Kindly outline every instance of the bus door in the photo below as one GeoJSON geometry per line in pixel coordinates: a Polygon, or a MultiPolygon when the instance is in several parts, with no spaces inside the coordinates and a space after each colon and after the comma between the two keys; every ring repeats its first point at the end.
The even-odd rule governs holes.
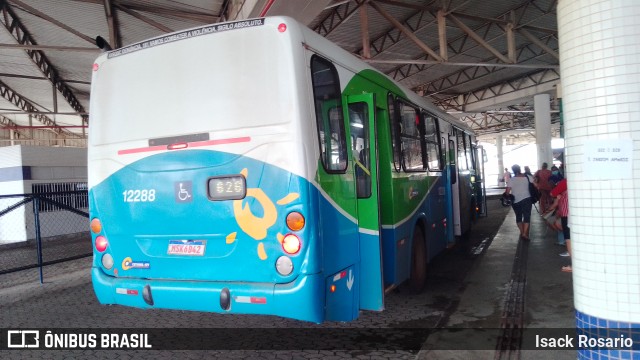
{"type": "Polygon", "coordinates": [[[352,151],[355,177],[357,202],[357,217],[359,233],[360,276],[359,283],[359,309],[374,310],[384,310],[383,295],[382,260],[381,248],[379,200],[378,185],[378,158],[376,142],[376,124],[375,117],[376,111],[374,94],[347,96],[352,151]]]}
{"type": "Polygon", "coordinates": [[[461,210],[460,203],[460,176],[458,162],[459,159],[457,138],[455,129],[452,129],[452,134],[449,135],[448,148],[449,146],[448,152],[449,156],[448,161],[448,168],[450,184],[451,197],[454,235],[458,236],[462,235],[461,218],[460,214],[461,210]]]}

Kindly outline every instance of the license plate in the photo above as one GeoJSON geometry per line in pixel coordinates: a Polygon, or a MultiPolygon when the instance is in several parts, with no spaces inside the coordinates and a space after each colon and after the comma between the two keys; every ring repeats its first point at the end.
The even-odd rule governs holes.
{"type": "Polygon", "coordinates": [[[206,240],[170,240],[168,248],[168,254],[171,255],[203,256],[204,255],[206,246],[206,240]]]}

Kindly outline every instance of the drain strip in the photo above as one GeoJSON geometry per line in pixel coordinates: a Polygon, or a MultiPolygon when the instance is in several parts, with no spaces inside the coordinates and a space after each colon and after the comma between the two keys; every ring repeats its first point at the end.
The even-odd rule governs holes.
{"type": "Polygon", "coordinates": [[[510,281],[506,293],[500,327],[502,330],[497,342],[494,359],[520,359],[520,349],[522,341],[523,327],[524,320],[526,275],[529,241],[519,240],[512,269],[510,281]]]}

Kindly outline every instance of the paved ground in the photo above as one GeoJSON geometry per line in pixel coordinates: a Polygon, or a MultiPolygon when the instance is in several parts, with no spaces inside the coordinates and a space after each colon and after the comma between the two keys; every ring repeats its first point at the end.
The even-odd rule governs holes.
{"type": "MultiPolygon", "coordinates": [[[[79,350],[75,351],[15,350],[0,351],[0,358],[15,359],[86,358],[124,359],[205,358],[294,359],[340,359],[347,358],[370,359],[467,359],[471,358],[494,359],[495,332],[499,326],[506,286],[508,282],[517,243],[517,234],[511,208],[504,208],[496,198],[488,201],[489,216],[478,221],[468,242],[440,256],[431,264],[426,291],[418,295],[410,294],[402,287],[385,297],[386,310],[380,313],[363,312],[358,320],[350,323],[329,323],[318,325],[268,316],[228,315],[165,310],[144,310],[114,306],[99,306],[93,292],[89,270],[91,259],[86,258],[44,267],[44,285],[39,283],[36,269],[0,275],[0,329],[31,328],[49,329],[68,328],[150,328],[171,333],[172,328],[210,329],[229,329],[227,335],[256,337],[250,344],[263,344],[265,338],[292,339],[291,349],[296,347],[296,337],[311,335],[318,344],[317,349],[341,336],[362,335],[362,331],[373,333],[360,339],[373,345],[356,350],[190,350],[79,350]],[[395,346],[375,345],[387,341],[379,336],[390,336],[388,328],[429,329],[446,328],[488,330],[478,332],[483,351],[459,351],[467,333],[440,332],[421,340],[421,346],[403,350],[395,346]]],[[[561,249],[554,247],[552,234],[546,234],[538,216],[534,218],[529,254],[526,294],[526,325],[533,327],[574,327],[571,276],[559,271],[564,260],[556,255],[561,249]]],[[[522,352],[523,358],[575,358],[575,352],[522,352]]],[[[400,330],[400,342],[407,340],[400,330]]]]}

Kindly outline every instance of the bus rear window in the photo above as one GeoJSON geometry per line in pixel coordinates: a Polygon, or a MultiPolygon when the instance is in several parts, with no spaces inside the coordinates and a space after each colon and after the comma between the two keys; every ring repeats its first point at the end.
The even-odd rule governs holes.
{"type": "Polygon", "coordinates": [[[138,51],[104,61],[93,76],[90,128],[89,141],[94,145],[164,138],[186,134],[211,133],[222,131],[280,124],[291,121],[297,97],[294,76],[293,57],[279,55],[288,53],[279,32],[259,31],[257,27],[240,31],[230,31],[218,33],[204,41],[200,38],[187,39],[138,51]],[[233,49],[230,53],[220,54],[220,48],[233,49]]]}
{"type": "Polygon", "coordinates": [[[342,173],[346,171],[347,165],[347,154],[345,128],[341,100],[339,81],[336,69],[330,62],[315,55],[311,61],[311,66],[315,112],[319,139],[321,158],[324,169],[329,173],[342,173]]]}

